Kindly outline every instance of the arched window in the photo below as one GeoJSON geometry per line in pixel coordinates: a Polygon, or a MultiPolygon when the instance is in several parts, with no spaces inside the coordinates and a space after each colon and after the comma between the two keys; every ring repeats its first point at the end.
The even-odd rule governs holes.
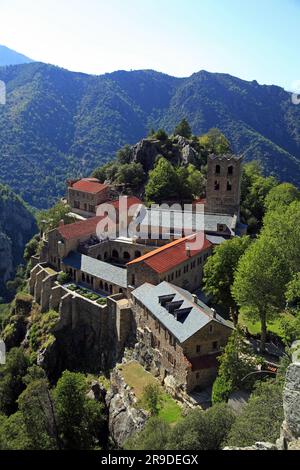
{"type": "Polygon", "coordinates": [[[106,292],[108,292],[108,285],[109,284],[105,283],[105,287],[104,287],[106,292]]]}
{"type": "Polygon", "coordinates": [[[117,250],[113,250],[112,253],[112,257],[116,259],[120,258],[119,257],[119,254],[117,250]]]}
{"type": "Polygon", "coordinates": [[[122,294],[123,293],[123,289],[121,288],[119,288],[119,293],[122,294]]]}
{"type": "Polygon", "coordinates": [[[125,260],[130,260],[130,255],[126,250],[123,254],[124,261],[125,260]]]}
{"type": "Polygon", "coordinates": [[[218,191],[220,188],[220,183],[217,181],[215,181],[214,186],[215,191],[218,191]]]}
{"type": "Polygon", "coordinates": [[[138,249],[136,252],[135,250],[135,258],[137,258],[141,257],[141,253],[138,249]]]}
{"type": "Polygon", "coordinates": [[[110,293],[114,292],[113,291],[113,288],[111,284],[109,288],[110,293]]]}
{"type": "Polygon", "coordinates": [[[108,255],[108,253],[106,251],[104,254],[104,259],[107,259],[108,255]]]}
{"type": "Polygon", "coordinates": [[[85,282],[85,275],[83,272],[82,274],[81,278],[82,276],[82,281],[85,282]]]}
{"type": "Polygon", "coordinates": [[[103,282],[101,279],[99,286],[100,286],[100,290],[103,290],[103,282]]]}
{"type": "Polygon", "coordinates": [[[229,166],[228,169],[228,175],[233,175],[233,166],[229,166]]]}
{"type": "Polygon", "coordinates": [[[232,185],[230,181],[227,181],[227,191],[231,191],[232,189],[232,185]]]}
{"type": "Polygon", "coordinates": [[[218,174],[220,174],[221,170],[221,169],[220,165],[216,165],[215,169],[215,173],[218,174]]]}

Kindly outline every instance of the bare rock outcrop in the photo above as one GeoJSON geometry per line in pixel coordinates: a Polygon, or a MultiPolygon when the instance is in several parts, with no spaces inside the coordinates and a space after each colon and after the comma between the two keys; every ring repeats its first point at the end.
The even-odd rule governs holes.
{"type": "Polygon", "coordinates": [[[124,444],[129,437],[143,428],[148,418],[148,414],[136,406],[136,400],[135,396],[126,383],[116,367],[111,374],[111,387],[109,392],[106,397],[106,402],[109,412],[109,432],[115,443],[120,447],[124,444]]]}

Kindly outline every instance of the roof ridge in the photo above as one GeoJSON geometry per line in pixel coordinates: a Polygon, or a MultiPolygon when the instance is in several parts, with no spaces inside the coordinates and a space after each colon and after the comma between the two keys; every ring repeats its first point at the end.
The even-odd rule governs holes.
{"type": "Polygon", "coordinates": [[[130,265],[144,260],[156,255],[156,254],[160,252],[168,249],[178,244],[183,242],[188,237],[183,237],[185,238],[178,239],[166,244],[151,251],[134,260],[133,260],[126,264],[130,265]]]}

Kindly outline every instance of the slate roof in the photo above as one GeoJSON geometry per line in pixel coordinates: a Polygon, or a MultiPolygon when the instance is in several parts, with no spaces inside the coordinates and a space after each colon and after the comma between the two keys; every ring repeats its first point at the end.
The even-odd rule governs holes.
{"type": "Polygon", "coordinates": [[[127,288],[127,270],[96,259],[90,257],[76,252],[71,252],[67,257],[63,259],[63,263],[71,268],[80,270],[85,273],[95,277],[101,279],[106,282],[125,288],[127,288]]]}
{"type": "Polygon", "coordinates": [[[173,228],[175,232],[189,229],[195,231],[204,231],[207,233],[214,233],[218,232],[218,225],[220,224],[225,225],[229,229],[223,233],[234,237],[237,221],[237,217],[229,214],[221,214],[204,212],[204,214],[200,212],[198,213],[190,211],[173,211],[162,209],[157,209],[153,208],[151,209],[147,209],[144,217],[140,224],[141,226],[141,232],[143,232],[143,226],[148,227],[146,226],[160,227],[167,230],[168,229],[173,228]]]}
{"type": "Polygon", "coordinates": [[[233,328],[230,324],[224,320],[219,316],[216,318],[213,317],[213,311],[209,307],[203,308],[192,301],[190,293],[165,281],[156,286],[146,283],[136,289],[132,292],[132,296],[144,305],[151,313],[158,320],[182,343],[191,337],[197,332],[211,322],[216,322],[221,323],[226,327],[233,328]],[[174,295],[173,301],[184,301],[179,309],[191,308],[190,312],[183,321],[177,320],[173,314],[168,312],[166,308],[159,303],[159,296],[174,295]]]}
{"type": "Polygon", "coordinates": [[[193,250],[194,235],[176,240],[152,251],[128,263],[128,265],[132,265],[143,262],[155,271],[155,272],[162,273],[169,271],[179,265],[211,247],[212,245],[206,238],[203,233],[203,242],[201,247],[193,250]],[[189,246],[190,241],[190,255],[187,254],[187,246],[189,246]]]}

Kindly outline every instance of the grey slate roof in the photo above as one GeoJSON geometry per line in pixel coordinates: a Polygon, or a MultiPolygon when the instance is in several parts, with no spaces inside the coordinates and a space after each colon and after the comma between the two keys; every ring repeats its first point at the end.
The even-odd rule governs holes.
{"type": "Polygon", "coordinates": [[[204,231],[208,233],[218,233],[218,224],[224,225],[229,229],[223,233],[234,237],[237,221],[237,217],[227,214],[223,214],[209,213],[205,212],[204,217],[202,213],[197,213],[190,211],[171,211],[164,209],[147,209],[143,218],[140,223],[142,232],[143,232],[142,226],[147,225],[156,227],[169,228],[173,226],[176,233],[176,229],[192,229],[195,231],[204,231]]]}
{"type": "Polygon", "coordinates": [[[114,266],[110,264],[90,257],[76,252],[71,252],[67,257],[63,259],[63,263],[67,266],[80,270],[85,273],[95,277],[124,288],[127,288],[127,270],[119,267],[114,266]]]}
{"type": "Polygon", "coordinates": [[[217,315],[217,318],[213,318],[213,313],[211,309],[205,305],[201,306],[193,302],[193,295],[186,291],[165,281],[156,286],[146,283],[136,289],[132,293],[133,297],[143,304],[152,314],[158,320],[182,343],[184,342],[209,323],[214,322],[222,323],[226,327],[232,328],[231,324],[227,322],[217,315]],[[181,305],[180,309],[191,307],[191,311],[183,322],[176,320],[173,314],[169,313],[167,309],[159,303],[159,296],[167,295],[175,294],[173,301],[178,301],[183,300],[183,304],[181,305]]]}

